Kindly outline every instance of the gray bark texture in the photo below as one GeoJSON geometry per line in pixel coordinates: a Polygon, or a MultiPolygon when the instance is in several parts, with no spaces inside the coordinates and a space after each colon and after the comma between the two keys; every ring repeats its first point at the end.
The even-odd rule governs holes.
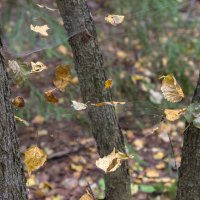
{"type": "MultiPolygon", "coordinates": [[[[190,125],[188,129],[184,132],[184,139],[182,151],[182,158],[181,165],[179,169],[179,174],[178,187],[176,200],[200,200],[200,129],[197,128],[192,125],[190,125]]],[[[200,103],[200,76],[199,74],[199,79],[193,98],[192,102],[195,103],[195,102],[200,103]]]]}
{"type": "Polygon", "coordinates": [[[19,145],[16,130],[13,112],[12,105],[10,99],[10,90],[8,86],[8,78],[6,70],[6,66],[3,54],[3,46],[1,40],[1,31],[0,34],[0,200],[28,200],[26,191],[25,178],[23,170],[23,167],[20,156],[19,145]]]}
{"type": "MultiPolygon", "coordinates": [[[[75,67],[78,76],[83,102],[98,103],[107,101],[111,101],[111,94],[110,90],[104,90],[104,83],[106,80],[105,70],[103,64],[103,59],[99,49],[99,45],[98,45],[94,22],[85,0],[57,0],[57,4],[64,23],[64,26],[67,32],[69,39],[69,43],[72,49],[74,57],[75,67]]],[[[97,107],[93,106],[89,107],[88,113],[91,123],[93,136],[95,138],[99,154],[102,157],[108,155],[113,150],[114,146],[118,151],[125,152],[125,148],[124,139],[116,117],[114,107],[106,105],[108,106],[97,107]]],[[[106,200],[131,200],[130,183],[130,179],[127,162],[125,162],[114,172],[105,174],[105,180],[106,188],[105,192],[106,200]]]]}

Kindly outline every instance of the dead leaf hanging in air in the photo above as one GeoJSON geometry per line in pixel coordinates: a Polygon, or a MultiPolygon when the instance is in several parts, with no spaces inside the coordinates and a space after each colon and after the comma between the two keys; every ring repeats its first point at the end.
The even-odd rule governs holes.
{"type": "Polygon", "coordinates": [[[31,30],[42,35],[43,36],[48,36],[47,30],[51,29],[47,26],[49,25],[36,26],[34,27],[31,23],[30,28],[31,30]]]}
{"type": "Polygon", "coordinates": [[[15,120],[20,122],[27,126],[31,125],[29,124],[30,123],[25,120],[17,116],[14,116],[15,119],[17,119],[15,120]]]}
{"type": "Polygon", "coordinates": [[[39,148],[35,145],[33,145],[24,152],[24,162],[27,168],[29,175],[34,171],[38,169],[42,166],[43,166],[47,159],[47,155],[43,150],[39,148]]]}
{"type": "Polygon", "coordinates": [[[183,109],[165,109],[164,112],[166,116],[166,119],[170,121],[174,121],[179,119],[182,114],[183,116],[184,112],[185,114],[186,108],[181,108],[183,109]]]}
{"type": "Polygon", "coordinates": [[[53,93],[54,88],[53,90],[48,90],[48,91],[44,93],[44,96],[46,100],[47,101],[54,104],[57,103],[58,103],[58,99],[53,93]]]}
{"type": "Polygon", "coordinates": [[[32,66],[31,73],[33,73],[40,72],[46,69],[47,69],[46,65],[45,65],[41,62],[39,61],[35,63],[33,62],[31,62],[31,68],[32,66]]]}
{"type": "Polygon", "coordinates": [[[61,91],[65,91],[64,90],[69,83],[69,82],[71,79],[70,70],[70,66],[68,65],[64,66],[60,65],[56,67],[55,76],[55,78],[53,82],[56,87],[57,88],[61,91]]]}
{"type": "Polygon", "coordinates": [[[178,102],[182,100],[184,96],[184,94],[181,87],[180,86],[177,82],[175,78],[172,74],[169,74],[169,75],[161,77],[162,79],[163,77],[162,83],[161,90],[164,96],[164,98],[173,103],[174,103],[178,102]]]}
{"type": "Polygon", "coordinates": [[[15,97],[12,101],[12,105],[17,108],[21,108],[25,106],[25,102],[23,98],[20,96],[15,97]]]}
{"type": "Polygon", "coordinates": [[[119,15],[109,15],[106,17],[105,18],[106,21],[114,26],[116,26],[120,24],[124,21],[125,16],[119,15]]]}
{"type": "Polygon", "coordinates": [[[73,108],[76,110],[83,110],[87,108],[87,105],[83,103],[78,102],[73,100],[72,103],[73,108]]]}
{"type": "Polygon", "coordinates": [[[108,155],[102,158],[99,158],[96,162],[96,166],[101,169],[106,173],[115,171],[121,164],[121,162],[124,160],[126,160],[130,157],[126,154],[121,152],[116,153],[114,148],[112,152],[108,155]]]}
{"type": "Polygon", "coordinates": [[[105,89],[107,89],[111,87],[112,85],[112,79],[109,79],[105,81],[104,85],[105,89]]]}
{"type": "Polygon", "coordinates": [[[123,105],[127,103],[125,102],[120,102],[113,101],[109,102],[102,102],[95,104],[90,104],[97,107],[99,107],[107,105],[113,105],[114,106],[119,105],[123,105]]]}
{"type": "Polygon", "coordinates": [[[56,11],[56,9],[48,7],[49,6],[44,5],[36,4],[38,7],[47,9],[48,10],[52,11],[56,11]]]}

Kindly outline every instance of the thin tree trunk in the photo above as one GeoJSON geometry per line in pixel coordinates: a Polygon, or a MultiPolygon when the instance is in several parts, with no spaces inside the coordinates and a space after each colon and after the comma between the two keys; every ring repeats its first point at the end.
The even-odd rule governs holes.
{"type": "MultiPolygon", "coordinates": [[[[68,35],[70,44],[73,52],[76,72],[77,72],[79,80],[82,97],[84,102],[97,103],[107,101],[111,101],[111,95],[110,91],[104,89],[104,83],[106,79],[105,70],[103,66],[103,60],[99,48],[96,35],[94,22],[88,8],[85,0],[57,0],[57,4],[64,22],[64,25],[68,35]]],[[[88,108],[88,114],[91,121],[93,135],[96,141],[98,151],[101,157],[108,155],[112,151],[114,147],[121,152],[125,152],[125,146],[122,133],[118,125],[118,121],[116,117],[114,107],[110,106],[96,107],[93,106],[88,108]]],[[[105,175],[106,190],[105,193],[107,200],[131,200],[130,183],[130,179],[128,171],[128,165],[125,161],[120,168],[114,172],[105,175]]]]}
{"type": "MultiPolygon", "coordinates": [[[[181,165],[179,169],[179,174],[178,187],[176,200],[200,200],[200,129],[197,128],[192,125],[190,125],[190,126],[184,133],[184,141],[182,151],[182,158],[181,165]]],[[[199,74],[199,78],[192,102],[200,103],[200,76],[199,74]]]]}
{"type": "Polygon", "coordinates": [[[23,171],[23,167],[20,156],[19,147],[15,124],[12,107],[10,100],[10,91],[8,85],[8,79],[5,62],[3,55],[3,46],[1,40],[1,31],[0,34],[0,200],[27,200],[26,188],[25,183],[25,179],[23,171]]]}

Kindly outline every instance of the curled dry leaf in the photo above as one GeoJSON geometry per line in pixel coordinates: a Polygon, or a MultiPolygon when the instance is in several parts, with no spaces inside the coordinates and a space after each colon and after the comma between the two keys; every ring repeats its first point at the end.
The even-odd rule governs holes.
{"type": "Polygon", "coordinates": [[[83,103],[78,102],[73,100],[72,103],[73,108],[76,110],[83,110],[87,108],[87,105],[83,103]]]}
{"type": "Polygon", "coordinates": [[[115,147],[112,152],[108,155],[102,158],[99,158],[96,162],[96,166],[101,169],[106,173],[115,171],[121,164],[122,161],[125,160],[129,159],[129,156],[126,154],[121,152],[117,152],[116,154],[115,149],[115,147]]]}
{"type": "Polygon", "coordinates": [[[88,192],[81,196],[82,197],[78,200],[94,200],[93,196],[87,191],[88,192]]]}
{"type": "Polygon", "coordinates": [[[182,115],[186,112],[186,108],[181,108],[183,109],[165,109],[164,112],[166,116],[166,119],[170,121],[174,121],[179,119],[181,115],[182,115]]]}
{"type": "Polygon", "coordinates": [[[51,8],[45,5],[36,4],[38,7],[47,9],[48,10],[52,11],[56,11],[56,9],[51,8]]]}
{"type": "Polygon", "coordinates": [[[104,85],[105,89],[107,89],[111,87],[112,85],[112,79],[109,79],[105,81],[104,85]]]}
{"type": "Polygon", "coordinates": [[[23,98],[20,96],[15,97],[12,101],[12,104],[14,107],[21,108],[25,106],[25,102],[23,98]]]}
{"type": "Polygon", "coordinates": [[[48,90],[48,91],[44,93],[44,96],[46,100],[47,101],[54,104],[57,103],[58,103],[58,99],[53,93],[54,88],[53,90],[48,90]]]}
{"type": "Polygon", "coordinates": [[[46,65],[45,65],[41,62],[39,61],[35,63],[33,62],[31,62],[31,68],[32,66],[31,73],[33,73],[40,72],[46,69],[47,69],[46,65]]]}
{"type": "Polygon", "coordinates": [[[8,60],[8,66],[10,67],[14,74],[15,74],[21,71],[20,67],[17,61],[13,60],[8,60]]]}
{"type": "Polygon", "coordinates": [[[47,159],[47,155],[43,150],[39,148],[35,145],[33,145],[24,152],[24,162],[27,168],[29,175],[34,171],[38,169],[42,166],[43,166],[47,159]]]}
{"type": "Polygon", "coordinates": [[[56,67],[55,76],[55,78],[53,82],[57,89],[61,90],[59,91],[64,91],[64,90],[69,83],[69,82],[71,79],[70,70],[70,66],[68,65],[64,66],[60,65],[56,67]]]}
{"type": "Polygon", "coordinates": [[[31,23],[30,28],[31,30],[42,35],[43,36],[48,36],[47,30],[51,29],[47,26],[49,25],[36,26],[34,27],[31,23]]]}
{"type": "Polygon", "coordinates": [[[113,101],[109,102],[102,102],[95,104],[90,104],[94,106],[99,107],[107,105],[115,105],[113,106],[119,105],[123,105],[127,103],[125,102],[120,102],[113,101]]]}
{"type": "Polygon", "coordinates": [[[177,82],[175,78],[172,74],[169,74],[169,75],[161,77],[163,79],[162,82],[161,90],[163,94],[165,99],[173,103],[174,103],[178,102],[182,100],[184,96],[184,94],[181,87],[180,86],[177,82]]]}
{"type": "Polygon", "coordinates": [[[25,120],[17,116],[15,116],[13,117],[17,120],[15,121],[18,121],[22,123],[26,126],[29,126],[30,125],[29,122],[28,122],[25,120]]]}
{"type": "Polygon", "coordinates": [[[120,24],[124,21],[125,16],[119,15],[109,15],[106,17],[105,18],[106,21],[114,26],[116,26],[120,24]]]}

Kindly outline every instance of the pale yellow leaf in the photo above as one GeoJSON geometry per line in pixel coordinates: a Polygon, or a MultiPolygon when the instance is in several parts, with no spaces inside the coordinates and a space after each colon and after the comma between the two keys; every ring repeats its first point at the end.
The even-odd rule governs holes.
{"type": "Polygon", "coordinates": [[[149,178],[155,178],[160,176],[159,173],[156,169],[150,168],[148,168],[144,171],[146,171],[146,176],[149,178]]]}
{"type": "Polygon", "coordinates": [[[14,116],[15,119],[17,119],[15,120],[20,122],[27,126],[31,125],[29,124],[30,123],[25,120],[17,116],[14,116]]]}
{"type": "Polygon", "coordinates": [[[166,119],[170,121],[174,121],[179,119],[182,114],[183,116],[184,112],[185,114],[186,108],[181,108],[183,109],[165,109],[164,112],[166,116],[166,119]]]}
{"type": "Polygon", "coordinates": [[[107,89],[111,87],[112,85],[112,79],[109,79],[105,81],[104,85],[105,89],[107,89]]]}
{"type": "Polygon", "coordinates": [[[161,90],[164,96],[164,98],[173,103],[174,103],[178,102],[182,100],[184,96],[184,94],[181,87],[180,86],[177,82],[175,78],[172,74],[169,74],[169,75],[161,77],[163,79],[162,82],[161,90]]]}
{"type": "Polygon", "coordinates": [[[116,26],[120,24],[124,21],[125,16],[119,15],[109,15],[106,17],[105,18],[106,21],[114,26],[116,26]]]}
{"type": "Polygon", "coordinates": [[[43,166],[47,159],[47,155],[43,150],[39,148],[35,145],[33,145],[24,152],[24,162],[27,168],[29,175],[34,171],[38,169],[42,166],[43,166]]]}
{"type": "Polygon", "coordinates": [[[48,9],[46,10],[55,11],[58,9],[54,9],[49,7],[45,5],[36,4],[38,7],[48,9]]]}
{"type": "Polygon", "coordinates": [[[81,196],[82,197],[78,200],[94,200],[93,196],[87,191],[88,192],[81,196]]]}
{"type": "Polygon", "coordinates": [[[73,108],[76,110],[83,110],[87,108],[87,105],[83,103],[78,102],[74,100],[73,99],[72,104],[73,108]]]}
{"type": "Polygon", "coordinates": [[[123,105],[127,103],[125,102],[120,102],[113,101],[109,102],[102,102],[95,104],[90,104],[97,107],[99,107],[107,105],[114,105],[115,106],[119,104],[119,105],[123,105]]]}
{"type": "Polygon", "coordinates": [[[31,23],[30,28],[31,30],[42,35],[43,36],[48,36],[47,30],[51,29],[47,26],[49,25],[36,26],[34,27],[31,23]]]}
{"type": "Polygon", "coordinates": [[[47,69],[46,65],[45,65],[41,62],[39,61],[35,63],[33,62],[31,62],[31,68],[32,66],[31,73],[33,73],[40,72],[46,69],[47,69]]]}

